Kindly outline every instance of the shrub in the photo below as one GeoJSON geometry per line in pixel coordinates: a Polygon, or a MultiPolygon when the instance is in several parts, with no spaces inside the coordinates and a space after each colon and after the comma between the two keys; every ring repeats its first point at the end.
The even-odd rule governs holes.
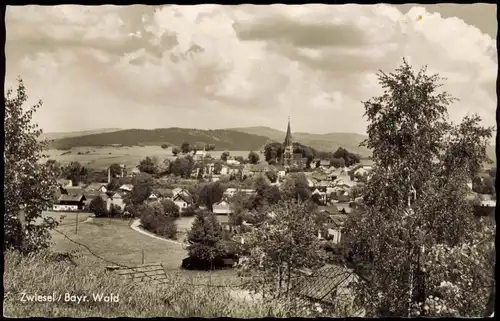
{"type": "Polygon", "coordinates": [[[187,217],[192,217],[196,215],[196,209],[192,206],[187,206],[182,212],[182,216],[187,217]]]}
{"type": "Polygon", "coordinates": [[[91,201],[89,205],[90,212],[94,213],[96,217],[107,217],[108,213],[107,209],[106,202],[101,196],[98,196],[91,201]]]}
{"type": "Polygon", "coordinates": [[[151,232],[160,236],[172,239],[177,239],[177,227],[174,218],[164,215],[162,207],[160,213],[158,210],[158,206],[149,206],[144,206],[142,210],[141,217],[141,224],[143,228],[151,232]]]}
{"type": "Polygon", "coordinates": [[[178,206],[171,200],[166,199],[161,202],[163,209],[165,215],[175,218],[178,218],[180,215],[180,210],[178,206]]]}

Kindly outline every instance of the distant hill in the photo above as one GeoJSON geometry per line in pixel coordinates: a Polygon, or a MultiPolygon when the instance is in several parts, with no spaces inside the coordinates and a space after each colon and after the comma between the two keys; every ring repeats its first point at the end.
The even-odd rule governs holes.
{"type": "MultiPolygon", "coordinates": [[[[338,147],[343,147],[352,152],[360,154],[363,157],[367,157],[371,155],[371,153],[368,149],[358,146],[366,137],[366,135],[351,133],[335,133],[319,134],[301,133],[302,132],[292,133],[293,140],[307,146],[309,146],[319,151],[328,151],[332,152],[336,151],[338,147]]],[[[245,128],[231,128],[230,130],[246,133],[254,135],[266,136],[275,141],[282,142],[285,137],[285,132],[267,127],[247,127],[245,128]]]]}
{"type": "MultiPolygon", "coordinates": [[[[215,145],[217,150],[262,150],[267,143],[274,142],[283,142],[286,132],[267,127],[247,127],[245,128],[236,128],[212,130],[189,129],[183,128],[172,128],[148,130],[142,129],[102,129],[87,131],[60,133],[47,133],[42,136],[54,140],[51,147],[63,149],[86,146],[102,146],[114,144],[125,145],[160,145],[164,143],[168,143],[179,146],[184,140],[192,144],[199,142],[215,145]]],[[[343,147],[364,157],[370,156],[371,152],[363,147],[359,147],[359,143],[365,139],[366,135],[351,133],[338,133],[316,134],[292,132],[293,139],[297,142],[313,148],[318,151],[327,151],[334,152],[339,147],[343,147]]],[[[495,146],[490,146],[486,152],[496,165],[496,157],[495,146]]]]}
{"type": "Polygon", "coordinates": [[[143,129],[132,129],[69,137],[54,140],[51,145],[52,148],[63,149],[86,146],[103,146],[116,144],[117,145],[131,146],[140,145],[159,145],[167,143],[179,146],[185,141],[194,144],[198,142],[208,144],[214,144],[217,150],[260,150],[271,140],[267,137],[249,134],[237,131],[227,130],[207,130],[176,128],[147,130],[143,129]]]}
{"type": "Polygon", "coordinates": [[[52,140],[66,138],[82,136],[96,134],[112,132],[122,130],[118,128],[108,128],[106,129],[101,129],[85,131],[65,132],[50,132],[44,133],[38,138],[41,140],[45,139],[52,140]]]}

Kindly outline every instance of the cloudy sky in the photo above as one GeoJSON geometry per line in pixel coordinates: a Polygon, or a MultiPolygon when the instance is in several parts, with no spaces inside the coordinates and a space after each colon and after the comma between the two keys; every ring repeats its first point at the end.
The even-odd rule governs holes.
{"type": "Polygon", "coordinates": [[[315,133],[340,132],[365,133],[362,102],[381,92],[376,77],[377,70],[392,71],[406,57],[415,68],[427,63],[429,72],[437,72],[448,78],[443,88],[461,100],[450,108],[450,115],[454,121],[471,112],[479,113],[487,125],[495,125],[496,94],[495,89],[498,62],[495,39],[497,31],[496,6],[492,4],[448,5],[424,6],[361,5],[241,6],[202,5],[196,6],[54,6],[8,7],[6,17],[7,40],[6,45],[7,69],[6,86],[14,86],[17,75],[23,78],[31,100],[43,99],[44,104],[35,117],[44,131],[70,131],[103,128],[158,128],[169,127],[214,128],[268,126],[284,130],[289,114],[294,130],[315,133]]]}

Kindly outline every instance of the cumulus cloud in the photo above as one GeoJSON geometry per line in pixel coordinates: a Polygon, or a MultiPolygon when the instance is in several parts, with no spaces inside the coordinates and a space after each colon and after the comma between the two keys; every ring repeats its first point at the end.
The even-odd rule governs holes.
{"type": "Polygon", "coordinates": [[[44,6],[8,7],[6,16],[7,38],[6,46],[7,68],[6,85],[12,84],[17,75],[25,79],[31,98],[42,98],[45,103],[37,117],[42,127],[49,131],[61,131],[105,127],[137,128],[180,127],[215,128],[243,126],[260,126],[285,127],[288,114],[292,117],[294,130],[314,132],[364,132],[363,108],[361,102],[381,92],[375,75],[378,70],[391,71],[406,57],[417,68],[427,63],[430,72],[437,72],[448,78],[443,88],[461,100],[450,109],[450,114],[455,121],[470,112],[478,112],[489,126],[495,124],[497,58],[495,41],[487,34],[455,17],[442,18],[439,13],[429,12],[423,7],[413,7],[405,15],[396,7],[388,5],[359,6],[355,5],[332,6],[312,4],[299,6],[274,5],[270,6],[241,5],[237,6],[204,5],[192,6],[102,6],[96,7],[74,6],[44,6]]]}

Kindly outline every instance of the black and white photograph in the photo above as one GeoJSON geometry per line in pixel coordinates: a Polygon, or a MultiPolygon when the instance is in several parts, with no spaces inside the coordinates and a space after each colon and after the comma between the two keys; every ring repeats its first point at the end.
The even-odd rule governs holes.
{"type": "Polygon", "coordinates": [[[353,317],[493,317],[495,313],[497,81],[497,5],[493,3],[450,4],[375,4],[103,5],[8,5],[4,7],[5,23],[4,128],[4,317],[173,317],[232,318],[353,317]]]}

